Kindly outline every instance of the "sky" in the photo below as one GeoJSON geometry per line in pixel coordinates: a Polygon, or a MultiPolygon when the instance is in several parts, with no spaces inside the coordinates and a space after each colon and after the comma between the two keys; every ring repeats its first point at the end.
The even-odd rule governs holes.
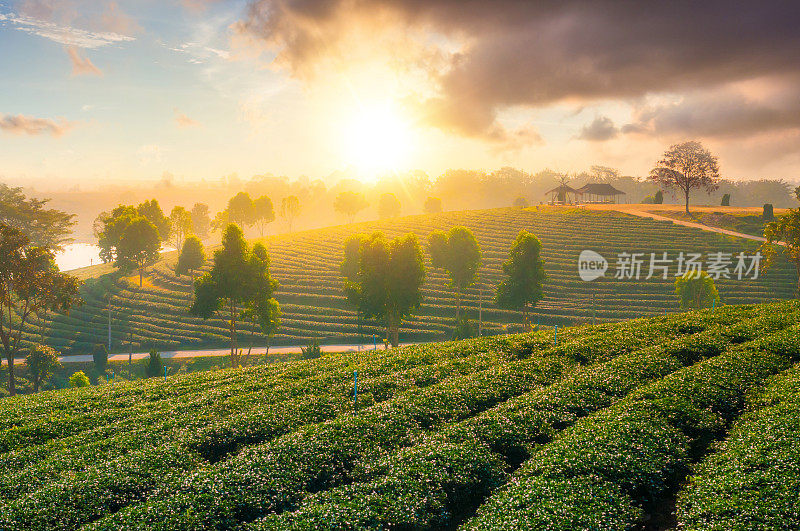
{"type": "Polygon", "coordinates": [[[781,178],[793,181],[800,177],[800,1],[664,1],[482,0],[0,0],[0,180],[48,187],[160,180],[166,174],[183,181],[216,180],[234,173],[244,180],[258,173],[323,178],[343,169],[367,181],[387,172],[421,170],[434,177],[449,168],[488,169],[510,166],[533,172],[544,169],[576,173],[596,164],[619,168],[624,174],[645,175],[671,143],[698,139],[719,157],[722,176],[733,179],[781,178]]]}

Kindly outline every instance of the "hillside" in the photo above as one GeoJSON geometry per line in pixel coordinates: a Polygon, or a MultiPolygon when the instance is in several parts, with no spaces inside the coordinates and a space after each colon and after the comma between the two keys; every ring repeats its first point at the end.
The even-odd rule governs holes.
{"type": "Polygon", "coordinates": [[[800,487],[800,429],[795,412],[800,391],[800,303],[793,301],[769,305],[739,306],[560,330],[556,346],[552,330],[366,353],[348,353],[307,361],[217,371],[0,399],[0,529],[379,529],[632,529],[680,525],[687,529],[798,528],[796,488],[800,487]],[[353,375],[358,372],[357,404],[353,404],[353,375]]]}
{"type": "MultiPolygon", "coordinates": [[[[540,236],[548,278],[544,299],[533,312],[532,321],[547,325],[612,321],[677,311],[678,305],[671,280],[647,279],[647,262],[640,280],[613,279],[617,253],[627,252],[658,253],[667,252],[674,260],[679,252],[754,252],[758,243],[614,212],[597,212],[543,207],[539,209],[499,209],[410,216],[385,221],[367,222],[264,238],[271,255],[273,276],[281,283],[276,295],[284,313],[276,344],[303,344],[313,337],[332,343],[358,343],[359,329],[356,315],[343,298],[339,268],[344,238],[353,233],[380,230],[392,236],[413,230],[423,241],[432,230],[464,225],[473,230],[484,251],[480,274],[484,290],[476,285],[466,291],[464,304],[469,317],[477,321],[480,305],[485,334],[521,331],[519,313],[498,309],[492,300],[497,283],[502,279],[501,264],[507,259],[509,247],[521,228],[540,236]],[[585,249],[595,250],[610,260],[607,276],[590,283],[581,281],[577,272],[578,254],[585,249]]],[[[153,268],[141,290],[137,278],[121,278],[108,272],[108,265],[77,271],[87,282],[82,294],[87,304],[47,325],[51,344],[65,353],[88,353],[94,344],[107,342],[108,311],[104,293],[110,288],[113,293],[111,318],[114,349],[125,352],[131,331],[136,351],[153,346],[163,349],[226,347],[227,325],[218,319],[203,321],[185,313],[192,300],[191,279],[175,277],[173,268],[177,256],[174,252],[153,268]]],[[[425,341],[446,339],[453,324],[455,300],[442,272],[429,269],[424,291],[425,301],[417,315],[402,324],[401,341],[425,341]]],[[[730,304],[765,302],[794,297],[795,269],[783,264],[753,280],[720,279],[717,283],[723,303],[730,304]]],[[[366,322],[363,331],[366,343],[372,343],[372,334],[383,337],[383,329],[366,322]]]]}

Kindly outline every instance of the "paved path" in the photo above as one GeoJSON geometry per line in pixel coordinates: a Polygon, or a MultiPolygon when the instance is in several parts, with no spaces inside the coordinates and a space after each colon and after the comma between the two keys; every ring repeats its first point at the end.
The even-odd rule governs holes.
{"type": "MultiPolygon", "coordinates": [[[[225,356],[230,355],[230,349],[202,349],[198,350],[159,351],[162,359],[178,359],[200,357],[225,356]]],[[[344,344],[320,345],[322,352],[355,352],[361,348],[365,351],[373,350],[373,345],[344,344]]],[[[93,361],[93,357],[89,355],[72,355],[58,357],[62,363],[84,363],[93,361]]],[[[286,354],[301,353],[302,346],[277,346],[270,348],[270,354],[286,354]]],[[[129,354],[112,354],[108,356],[108,361],[128,361],[129,354]]],[[[266,351],[265,347],[253,347],[251,357],[263,356],[266,351]]],[[[149,358],[149,352],[134,352],[132,356],[133,360],[149,358]]],[[[15,365],[25,365],[24,358],[15,358],[15,365]]],[[[383,344],[378,342],[377,349],[383,349],[383,344]]],[[[400,346],[410,345],[415,343],[401,343],[400,346]]],[[[2,360],[4,366],[8,361],[2,360]]],[[[243,354],[246,355],[246,349],[243,354]]]]}

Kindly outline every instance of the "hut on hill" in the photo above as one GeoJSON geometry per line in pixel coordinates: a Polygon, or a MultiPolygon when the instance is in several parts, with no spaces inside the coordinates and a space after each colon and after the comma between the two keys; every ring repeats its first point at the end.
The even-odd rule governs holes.
{"type": "Polygon", "coordinates": [[[572,194],[573,202],[577,202],[577,197],[580,193],[579,190],[576,190],[565,184],[562,184],[557,187],[545,193],[545,195],[551,196],[550,204],[566,204],[570,202],[568,194],[572,194]]]}
{"type": "Polygon", "coordinates": [[[607,183],[589,183],[576,190],[582,197],[582,201],[588,203],[617,203],[617,197],[625,194],[625,192],[619,190],[607,183]]]}

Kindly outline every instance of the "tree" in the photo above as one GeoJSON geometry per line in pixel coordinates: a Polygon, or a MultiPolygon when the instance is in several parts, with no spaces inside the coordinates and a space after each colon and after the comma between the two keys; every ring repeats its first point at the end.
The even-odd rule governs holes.
{"type": "Polygon", "coordinates": [[[202,242],[195,236],[189,236],[185,241],[177,262],[175,271],[177,275],[182,275],[189,274],[194,282],[194,271],[200,269],[205,262],[206,256],[202,242]]]}
{"type": "Polygon", "coordinates": [[[772,204],[768,203],[763,205],[762,216],[763,220],[768,221],[772,221],[775,219],[774,212],[774,208],[772,204]]]}
{"type": "Polygon", "coordinates": [[[458,226],[451,228],[447,234],[441,231],[435,231],[430,235],[428,248],[433,268],[444,269],[450,277],[450,285],[456,289],[456,323],[460,321],[463,290],[474,284],[481,259],[481,249],[473,233],[465,227],[458,226]]]}
{"type": "MultiPolygon", "coordinates": [[[[266,339],[265,352],[268,356],[271,344],[271,340],[280,327],[280,320],[282,313],[278,301],[272,298],[254,301],[249,308],[245,311],[245,315],[257,324],[266,339]]],[[[248,350],[248,358],[250,353],[248,350]]]]}
{"type": "Polygon", "coordinates": [[[238,224],[242,229],[253,225],[256,219],[255,208],[252,200],[248,193],[244,192],[240,192],[228,201],[227,211],[230,222],[238,224]]]}
{"type": "Polygon", "coordinates": [[[510,250],[510,258],[501,266],[506,277],[499,285],[496,294],[496,301],[499,307],[515,310],[522,310],[526,321],[529,307],[534,307],[543,297],[543,282],[547,279],[541,254],[542,245],[539,239],[528,231],[522,230],[518,235],[510,250]]]}
{"type": "Polygon", "coordinates": [[[659,189],[654,195],[654,204],[663,204],[663,192],[659,189]]]}
{"type": "Polygon", "coordinates": [[[107,368],[108,360],[108,351],[103,344],[95,344],[93,348],[92,354],[94,366],[96,371],[99,375],[104,374],[107,368]]]}
{"type": "Polygon", "coordinates": [[[44,312],[53,311],[68,313],[71,308],[83,303],[78,294],[80,283],[76,278],[60,272],[55,264],[52,251],[39,247],[30,247],[30,239],[19,229],[0,223],[0,295],[0,339],[8,364],[8,388],[10,396],[15,394],[14,375],[14,359],[19,350],[24,331],[31,315],[40,315],[44,312]]]}
{"type": "Polygon", "coordinates": [[[61,367],[58,357],[58,353],[52,348],[48,346],[39,344],[30,347],[29,352],[26,358],[26,364],[31,377],[35,393],[38,392],[42,384],[54,373],[55,369],[61,367]]]}
{"type": "Polygon", "coordinates": [[[165,242],[169,240],[171,227],[169,218],[165,216],[157,200],[155,198],[140,204],[136,207],[137,212],[152,223],[156,228],[161,242],[165,242]]]}
{"type": "Polygon", "coordinates": [[[359,276],[361,249],[362,243],[368,239],[363,233],[349,236],[345,241],[344,246],[344,258],[340,266],[340,272],[344,280],[344,286],[343,290],[347,300],[356,309],[359,333],[360,338],[362,335],[362,313],[359,286],[359,276]]]}
{"type": "Polygon", "coordinates": [[[162,359],[159,352],[153,348],[149,353],[149,358],[146,367],[146,373],[149,378],[161,376],[164,372],[162,359]]]}
{"type": "Polygon", "coordinates": [[[10,187],[4,184],[0,184],[0,223],[19,229],[29,238],[31,245],[57,251],[61,250],[64,244],[72,242],[70,235],[76,222],[75,215],[66,213],[60,210],[45,208],[50,199],[43,199],[27,198],[20,187],[10,187]]]}
{"type": "Polygon", "coordinates": [[[800,186],[799,186],[795,188],[794,193],[797,200],[800,201],[800,186]]]}
{"type": "Polygon", "coordinates": [[[719,302],[719,295],[712,278],[705,272],[696,273],[691,271],[686,273],[675,281],[675,292],[679,299],[681,308],[686,309],[700,309],[711,306],[712,303],[719,302]]]}
{"type": "Polygon", "coordinates": [[[517,208],[525,208],[529,206],[529,202],[528,201],[525,197],[519,196],[514,201],[513,206],[517,208]]]}
{"type": "Polygon", "coordinates": [[[790,263],[794,265],[798,274],[797,294],[800,299],[800,208],[790,210],[776,220],[768,223],[765,227],[764,236],[766,240],[761,247],[766,268],[772,266],[775,262],[778,255],[784,255],[790,263]]]}
{"type": "Polygon", "coordinates": [[[299,199],[293,195],[283,198],[281,202],[280,215],[285,221],[287,223],[289,232],[291,232],[294,222],[299,215],[301,209],[299,199]]]}
{"type": "Polygon", "coordinates": [[[704,189],[710,193],[718,187],[717,183],[720,177],[717,158],[696,141],[690,141],[671,146],[650,172],[650,178],[661,186],[680,189],[684,194],[686,214],[689,214],[689,197],[692,189],[704,189]]]}
{"type": "Polygon", "coordinates": [[[83,371],[77,371],[70,376],[69,380],[69,384],[70,388],[76,388],[87,387],[91,385],[91,383],[89,379],[83,371]]]}
{"type": "Polygon", "coordinates": [[[223,234],[222,247],[214,252],[214,264],[211,270],[196,281],[194,292],[194,300],[189,312],[194,315],[207,319],[218,313],[224,315],[229,324],[232,368],[239,365],[239,356],[237,338],[237,322],[241,316],[241,312],[271,298],[278,283],[270,277],[268,254],[262,244],[256,244],[251,252],[248,247],[240,227],[231,223],[223,234]]]}
{"type": "Polygon", "coordinates": [[[144,217],[138,217],[127,226],[119,243],[116,260],[117,267],[124,271],[139,270],[140,288],[143,283],[143,271],[146,266],[156,261],[159,257],[160,241],[159,233],[155,225],[144,217]]]}
{"type": "Polygon", "coordinates": [[[727,193],[723,195],[721,202],[721,206],[730,206],[731,194],[727,193]]]}
{"type": "Polygon", "coordinates": [[[426,214],[433,214],[442,212],[442,202],[441,198],[435,197],[429,197],[424,201],[423,209],[426,214]]]}
{"type": "Polygon", "coordinates": [[[179,206],[175,206],[170,213],[171,232],[173,236],[176,250],[181,248],[186,237],[192,233],[192,218],[190,213],[183,207],[179,206]]]}
{"type": "Polygon", "coordinates": [[[338,194],[334,201],[334,210],[339,213],[347,217],[349,223],[353,222],[355,217],[360,211],[365,209],[368,205],[362,194],[358,192],[348,191],[343,191],[338,194]]]}
{"type": "Polygon", "coordinates": [[[135,207],[123,205],[119,205],[109,214],[100,214],[95,222],[95,230],[98,240],[98,245],[100,248],[100,257],[105,264],[116,260],[119,243],[126,228],[132,221],[140,216],[135,207]]]}
{"type": "Polygon", "coordinates": [[[227,209],[216,213],[215,218],[211,222],[211,230],[215,232],[219,231],[221,232],[225,230],[230,223],[229,217],[227,209]]]}
{"type": "Polygon", "coordinates": [[[260,234],[263,238],[267,224],[272,223],[275,219],[275,214],[273,204],[269,196],[263,195],[254,200],[253,204],[254,206],[254,213],[256,222],[259,228],[260,234]]]}
{"type": "Polygon", "coordinates": [[[399,216],[401,211],[401,205],[399,200],[394,193],[383,193],[379,199],[378,212],[381,219],[393,218],[399,216]]]}
{"type": "Polygon", "coordinates": [[[401,321],[419,307],[422,299],[421,289],[425,276],[425,271],[421,247],[415,235],[411,233],[390,241],[381,233],[377,232],[361,243],[359,251],[357,282],[353,282],[353,289],[357,290],[358,298],[365,317],[379,319],[385,323],[389,341],[396,347],[399,343],[399,328],[401,321]]]}
{"type": "Polygon", "coordinates": [[[208,205],[201,203],[195,203],[190,212],[192,223],[192,228],[191,232],[199,237],[199,238],[204,239],[208,237],[211,224],[209,209],[208,205]]]}

